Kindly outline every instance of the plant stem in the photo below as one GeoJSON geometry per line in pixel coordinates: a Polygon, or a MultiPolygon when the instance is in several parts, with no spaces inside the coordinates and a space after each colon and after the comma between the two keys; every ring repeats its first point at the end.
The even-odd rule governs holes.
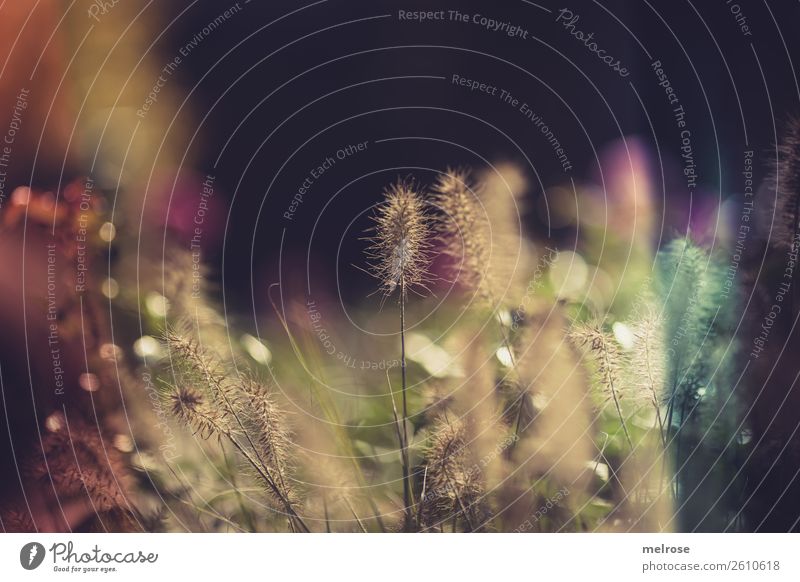
{"type": "MultiPolygon", "coordinates": [[[[519,439],[521,431],[528,427],[529,423],[522,427],[522,418],[524,409],[528,405],[530,396],[527,389],[521,391],[509,408],[518,402],[514,424],[514,438],[505,451],[506,458],[510,460],[512,456],[514,448],[519,439]]],[[[498,311],[496,317],[502,341],[502,345],[506,348],[510,359],[510,368],[508,376],[512,376],[512,380],[521,384],[519,374],[517,368],[517,360],[510,339],[510,331],[500,316],[498,311]]],[[[491,304],[494,305],[494,296],[490,294],[489,299],[491,304]]]]}
{"type": "Polygon", "coordinates": [[[652,395],[652,401],[656,414],[660,437],[660,441],[666,451],[667,442],[665,432],[664,422],[662,418],[658,400],[658,394],[651,361],[650,345],[649,336],[645,334],[644,346],[645,344],[645,362],[648,378],[649,387],[652,395]]]}
{"type": "Polygon", "coordinates": [[[283,495],[270,476],[267,469],[254,459],[243,445],[236,440],[231,433],[225,435],[229,440],[264,480],[271,490],[283,504],[288,514],[290,521],[293,519],[302,531],[306,533],[310,532],[309,528],[297,513],[292,505],[283,495]]]}
{"type": "Polygon", "coordinates": [[[251,511],[246,506],[239,487],[236,481],[236,476],[228,455],[224,447],[222,447],[222,453],[227,473],[227,477],[230,481],[242,515],[246,521],[251,532],[256,532],[257,529],[254,518],[251,511]]]}
{"type": "Polygon", "coordinates": [[[326,533],[331,533],[330,521],[329,517],[327,501],[327,496],[323,490],[322,496],[323,506],[325,519],[326,529],[326,533]]]}
{"type": "MultiPolygon", "coordinates": [[[[514,423],[514,439],[508,447],[505,454],[508,459],[511,459],[514,447],[519,439],[521,430],[528,427],[521,428],[523,410],[528,402],[529,396],[527,389],[521,391],[517,399],[519,402],[517,408],[516,417],[514,423]]],[[[512,348],[507,328],[500,318],[498,318],[498,326],[501,333],[503,344],[507,351],[511,362],[510,370],[509,374],[514,374],[517,381],[519,381],[519,377],[517,373],[517,364],[516,357],[512,348]]]]}
{"type": "Polygon", "coordinates": [[[609,385],[612,397],[624,434],[632,452],[635,450],[632,440],[628,431],[624,416],[620,406],[614,381],[612,370],[612,364],[605,346],[602,351],[602,355],[606,372],[608,385],[609,385]]]}
{"type": "MultiPolygon", "coordinates": [[[[366,481],[362,469],[357,460],[351,441],[343,435],[342,424],[334,402],[330,397],[330,393],[326,390],[321,390],[320,386],[328,386],[320,380],[321,376],[315,365],[305,357],[304,352],[297,340],[294,336],[283,313],[278,307],[272,295],[272,290],[281,286],[277,283],[272,283],[268,289],[268,296],[274,312],[286,333],[295,356],[305,370],[317,370],[312,374],[309,384],[310,399],[312,403],[315,397],[325,417],[335,428],[334,433],[336,446],[344,451],[353,468],[356,480],[360,486],[366,486],[366,481]]],[[[373,517],[383,533],[387,531],[381,517],[379,509],[372,496],[366,496],[373,513],[373,517]]]]}
{"type": "Polygon", "coordinates": [[[425,499],[426,490],[427,482],[427,476],[428,468],[426,465],[423,476],[422,490],[421,492],[416,515],[417,523],[421,523],[421,513],[425,499]]]}
{"type": "MultiPolygon", "coordinates": [[[[666,474],[666,468],[668,456],[668,448],[671,444],[670,436],[672,432],[674,406],[674,402],[677,395],[678,385],[677,376],[680,362],[676,362],[674,374],[675,378],[672,383],[666,414],[666,424],[665,422],[666,435],[665,439],[667,443],[663,452],[661,468],[661,474],[659,480],[659,497],[663,492],[664,482],[666,474]]],[[[672,481],[670,484],[670,495],[677,501],[672,481]]],[[[675,438],[679,438],[678,433],[679,429],[675,429],[675,438]]],[[[673,480],[676,478],[673,475],[673,480]]]]}
{"type": "Polygon", "coordinates": [[[243,454],[264,480],[276,497],[286,508],[290,522],[293,518],[302,531],[310,532],[308,527],[296,512],[290,500],[281,489],[272,475],[267,462],[263,459],[239,415],[238,411],[231,401],[227,393],[227,388],[224,384],[224,380],[217,375],[201,357],[194,357],[195,364],[200,372],[205,376],[206,380],[213,388],[231,415],[235,420],[242,434],[248,443],[257,460],[257,463],[244,447],[233,438],[233,434],[229,431],[226,435],[235,447],[243,454]]]}
{"type": "Polygon", "coordinates": [[[243,446],[236,441],[231,434],[227,435],[229,439],[254,467],[263,478],[274,494],[284,506],[289,514],[290,524],[293,518],[304,532],[311,532],[302,519],[296,512],[291,502],[277,484],[267,464],[261,456],[234,407],[223,390],[219,390],[229,410],[239,426],[258,462],[257,464],[243,446]]]}
{"type": "Polygon", "coordinates": [[[403,489],[404,509],[405,519],[404,530],[409,532],[411,525],[412,514],[411,509],[411,488],[409,466],[407,423],[408,412],[407,403],[407,388],[406,367],[405,344],[405,281],[401,276],[400,285],[400,327],[401,349],[401,372],[402,394],[402,429],[403,437],[402,441],[403,463],[403,489]]]}
{"type": "Polygon", "coordinates": [[[343,498],[351,513],[355,519],[360,528],[363,533],[368,533],[368,531],[364,524],[357,514],[350,501],[346,494],[343,498]]]}
{"type": "Polygon", "coordinates": [[[288,519],[295,522],[301,531],[308,533],[311,531],[303,520],[296,512],[292,504],[284,495],[271,476],[268,469],[255,448],[248,436],[245,434],[253,447],[253,451],[258,459],[258,461],[253,457],[245,446],[238,442],[230,428],[222,426],[212,419],[208,419],[209,421],[221,435],[225,436],[228,440],[254,469],[259,474],[275,496],[284,506],[286,510],[288,519]]]}
{"type": "Polygon", "coordinates": [[[621,424],[624,434],[632,452],[635,450],[633,443],[627,428],[626,424],[619,402],[616,391],[612,383],[611,389],[613,400],[615,405],[616,411],[620,419],[621,424]]]}

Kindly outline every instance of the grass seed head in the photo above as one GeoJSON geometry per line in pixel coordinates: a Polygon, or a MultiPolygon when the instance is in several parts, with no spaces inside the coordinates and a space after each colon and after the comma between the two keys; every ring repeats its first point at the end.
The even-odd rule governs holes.
{"type": "Polygon", "coordinates": [[[614,337],[603,329],[602,324],[596,321],[581,323],[577,323],[573,325],[568,334],[569,339],[576,345],[586,347],[596,366],[596,375],[600,386],[603,392],[610,395],[615,391],[620,394],[622,386],[620,379],[622,367],[622,355],[619,347],[614,337]]]}
{"type": "Polygon", "coordinates": [[[208,438],[218,432],[223,418],[209,405],[201,392],[193,387],[182,386],[177,388],[170,396],[172,414],[179,420],[187,425],[194,432],[204,438],[208,438]]]}
{"type": "Polygon", "coordinates": [[[373,219],[375,226],[371,229],[374,234],[370,239],[371,244],[367,250],[370,272],[380,281],[381,289],[386,296],[391,295],[399,286],[404,294],[410,289],[425,288],[429,278],[428,271],[430,263],[429,220],[426,213],[425,204],[412,182],[400,180],[385,190],[385,199],[378,207],[373,219]]]}
{"type": "Polygon", "coordinates": [[[775,162],[776,167],[771,176],[769,181],[776,194],[776,212],[779,216],[780,226],[770,235],[774,244],[784,247],[792,247],[800,222],[800,118],[795,118],[789,122],[783,137],[777,146],[778,158],[775,162]]]}
{"type": "Polygon", "coordinates": [[[428,444],[425,451],[424,458],[427,468],[426,481],[426,492],[422,501],[421,516],[422,525],[426,527],[440,527],[455,515],[466,523],[469,529],[481,526],[483,510],[480,501],[483,490],[480,478],[480,471],[476,470],[476,465],[472,463],[467,441],[467,431],[464,421],[457,419],[450,419],[443,415],[432,426],[428,444]]]}
{"type": "Polygon", "coordinates": [[[443,253],[452,260],[451,268],[453,275],[467,288],[477,292],[480,299],[491,301],[493,294],[490,272],[491,258],[491,230],[486,212],[478,196],[478,190],[467,169],[449,169],[440,175],[434,187],[434,203],[443,216],[437,225],[436,231],[443,248],[443,253]]]}

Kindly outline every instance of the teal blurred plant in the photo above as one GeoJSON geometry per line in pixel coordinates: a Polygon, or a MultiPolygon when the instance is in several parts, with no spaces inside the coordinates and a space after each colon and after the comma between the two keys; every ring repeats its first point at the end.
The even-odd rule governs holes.
{"type": "Polygon", "coordinates": [[[657,297],[662,309],[665,371],[663,396],[665,439],[674,464],[671,486],[681,531],[722,531],[737,507],[742,485],[735,474],[738,443],[736,437],[741,429],[741,413],[736,392],[738,367],[737,360],[738,348],[735,336],[737,305],[736,298],[726,280],[727,270],[719,258],[694,243],[688,237],[675,240],[664,247],[657,255],[655,286],[657,297]]]}

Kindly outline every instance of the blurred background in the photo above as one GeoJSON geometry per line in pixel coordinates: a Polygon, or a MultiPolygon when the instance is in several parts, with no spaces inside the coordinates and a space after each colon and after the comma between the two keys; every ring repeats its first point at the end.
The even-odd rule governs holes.
{"type": "MultiPolygon", "coordinates": [[[[0,368],[3,392],[0,438],[4,501],[23,529],[75,529],[106,510],[105,529],[131,528],[130,511],[156,514],[163,484],[148,476],[139,448],[171,453],[177,433],[150,403],[149,372],[164,355],[158,339],[165,321],[207,320],[231,353],[273,377],[298,366],[283,324],[320,337],[307,318],[309,300],[319,309],[338,352],[361,363],[395,359],[392,304],[375,293],[375,280],[362,269],[365,232],[386,184],[408,175],[429,186],[446,167],[468,167],[498,196],[487,211],[502,243],[496,248],[524,285],[552,247],[561,253],[548,270],[535,312],[548,322],[556,305],[566,321],[589,314],[628,318],[656,268],[657,252],[671,240],[688,236],[735,270],[733,337],[745,359],[773,302],[787,256],[776,232],[784,211],[773,179],[781,160],[778,148],[800,107],[795,61],[800,54],[791,26],[800,16],[798,3],[663,3],[575,0],[567,10],[548,2],[457,3],[468,22],[453,20],[442,2],[241,2],[138,3],[41,0],[0,6],[0,131],[5,137],[0,196],[0,368]],[[74,426],[103,427],[96,442],[87,436],[85,463],[100,462],[97,479],[113,481],[114,495],[87,501],[68,487],[71,506],[54,480],[31,496],[31,480],[52,472],[47,455],[70,445],[41,436],[56,432],[74,417],[74,426]],[[736,247],[745,202],[758,193],[745,244],[736,247]],[[444,11],[444,20],[406,21],[398,11],[444,11]],[[515,37],[482,25],[481,16],[521,28],[515,37]],[[605,51],[628,70],[624,77],[606,65],[590,47],[605,51]],[[453,75],[497,88],[494,94],[453,83],[453,75]]],[[[797,530],[800,459],[797,375],[794,302],[770,331],[768,348],[729,383],[742,402],[741,454],[730,471],[743,481],[733,512],[744,530],[797,530]]],[[[424,342],[446,346],[447,331],[462,322],[468,299],[452,301],[454,285],[437,258],[431,292],[408,316],[424,342]]],[[[363,371],[356,381],[322,353],[346,419],[368,418],[362,442],[381,442],[370,430],[391,418],[373,411],[369,395],[387,380],[384,368],[363,371]]],[[[677,520],[670,529],[723,529],[701,517],[677,520]]],[[[307,392],[302,372],[286,372],[296,390],[307,392]]],[[[521,299],[510,289],[507,307],[511,312],[521,299]]],[[[419,385],[432,372],[419,363],[419,385]]],[[[300,417],[311,410],[289,398],[300,417]]]]}

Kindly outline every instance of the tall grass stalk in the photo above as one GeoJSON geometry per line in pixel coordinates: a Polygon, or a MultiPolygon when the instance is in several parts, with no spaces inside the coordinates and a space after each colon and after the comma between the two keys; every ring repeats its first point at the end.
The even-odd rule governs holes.
{"type": "MultiPolygon", "coordinates": [[[[434,187],[433,203],[441,214],[436,226],[436,231],[445,255],[451,259],[451,273],[464,287],[473,291],[479,304],[492,309],[497,308],[499,291],[502,281],[495,268],[500,259],[492,253],[492,231],[489,217],[480,197],[483,185],[474,181],[469,170],[448,168],[444,173],[440,174],[434,187]]],[[[518,381],[516,358],[510,337],[510,331],[498,310],[496,317],[501,338],[501,345],[506,350],[510,360],[508,375],[513,381],[518,381]]],[[[527,391],[522,391],[510,406],[517,406],[513,424],[516,437],[520,434],[523,412],[528,400],[527,391]]],[[[505,450],[508,457],[512,453],[515,442],[505,450]]]]}
{"type": "Polygon", "coordinates": [[[229,380],[225,369],[218,360],[195,341],[169,328],[164,335],[178,368],[178,373],[171,397],[173,414],[205,438],[214,435],[225,437],[237,450],[263,480],[268,490],[283,507],[289,517],[291,528],[309,533],[309,529],[292,504],[290,488],[286,486],[285,467],[279,460],[286,455],[281,449],[287,444],[281,437],[283,430],[276,424],[280,422],[279,416],[271,413],[261,426],[256,427],[260,434],[254,440],[243,416],[242,401],[247,402],[252,410],[270,405],[266,394],[260,394],[256,402],[252,401],[256,395],[255,382],[248,378],[235,382],[229,380]],[[193,386],[196,382],[206,386],[206,395],[193,386]]]}
{"type": "Polygon", "coordinates": [[[405,334],[406,330],[406,315],[405,310],[408,292],[416,287],[426,290],[429,262],[429,223],[424,203],[413,182],[401,180],[385,189],[383,202],[379,204],[374,217],[373,236],[368,239],[372,244],[367,250],[369,261],[369,272],[380,281],[380,289],[386,298],[399,290],[401,373],[402,417],[402,437],[400,441],[403,478],[404,530],[413,529],[413,498],[409,460],[408,433],[407,425],[408,421],[407,371],[405,334]]]}
{"type": "Polygon", "coordinates": [[[599,322],[574,324],[569,334],[575,343],[582,346],[588,346],[589,352],[595,361],[597,369],[597,375],[601,386],[614,403],[616,413],[618,417],[626,440],[632,452],[635,450],[620,403],[621,395],[620,391],[621,387],[620,379],[621,357],[614,339],[604,330],[599,322]]]}

